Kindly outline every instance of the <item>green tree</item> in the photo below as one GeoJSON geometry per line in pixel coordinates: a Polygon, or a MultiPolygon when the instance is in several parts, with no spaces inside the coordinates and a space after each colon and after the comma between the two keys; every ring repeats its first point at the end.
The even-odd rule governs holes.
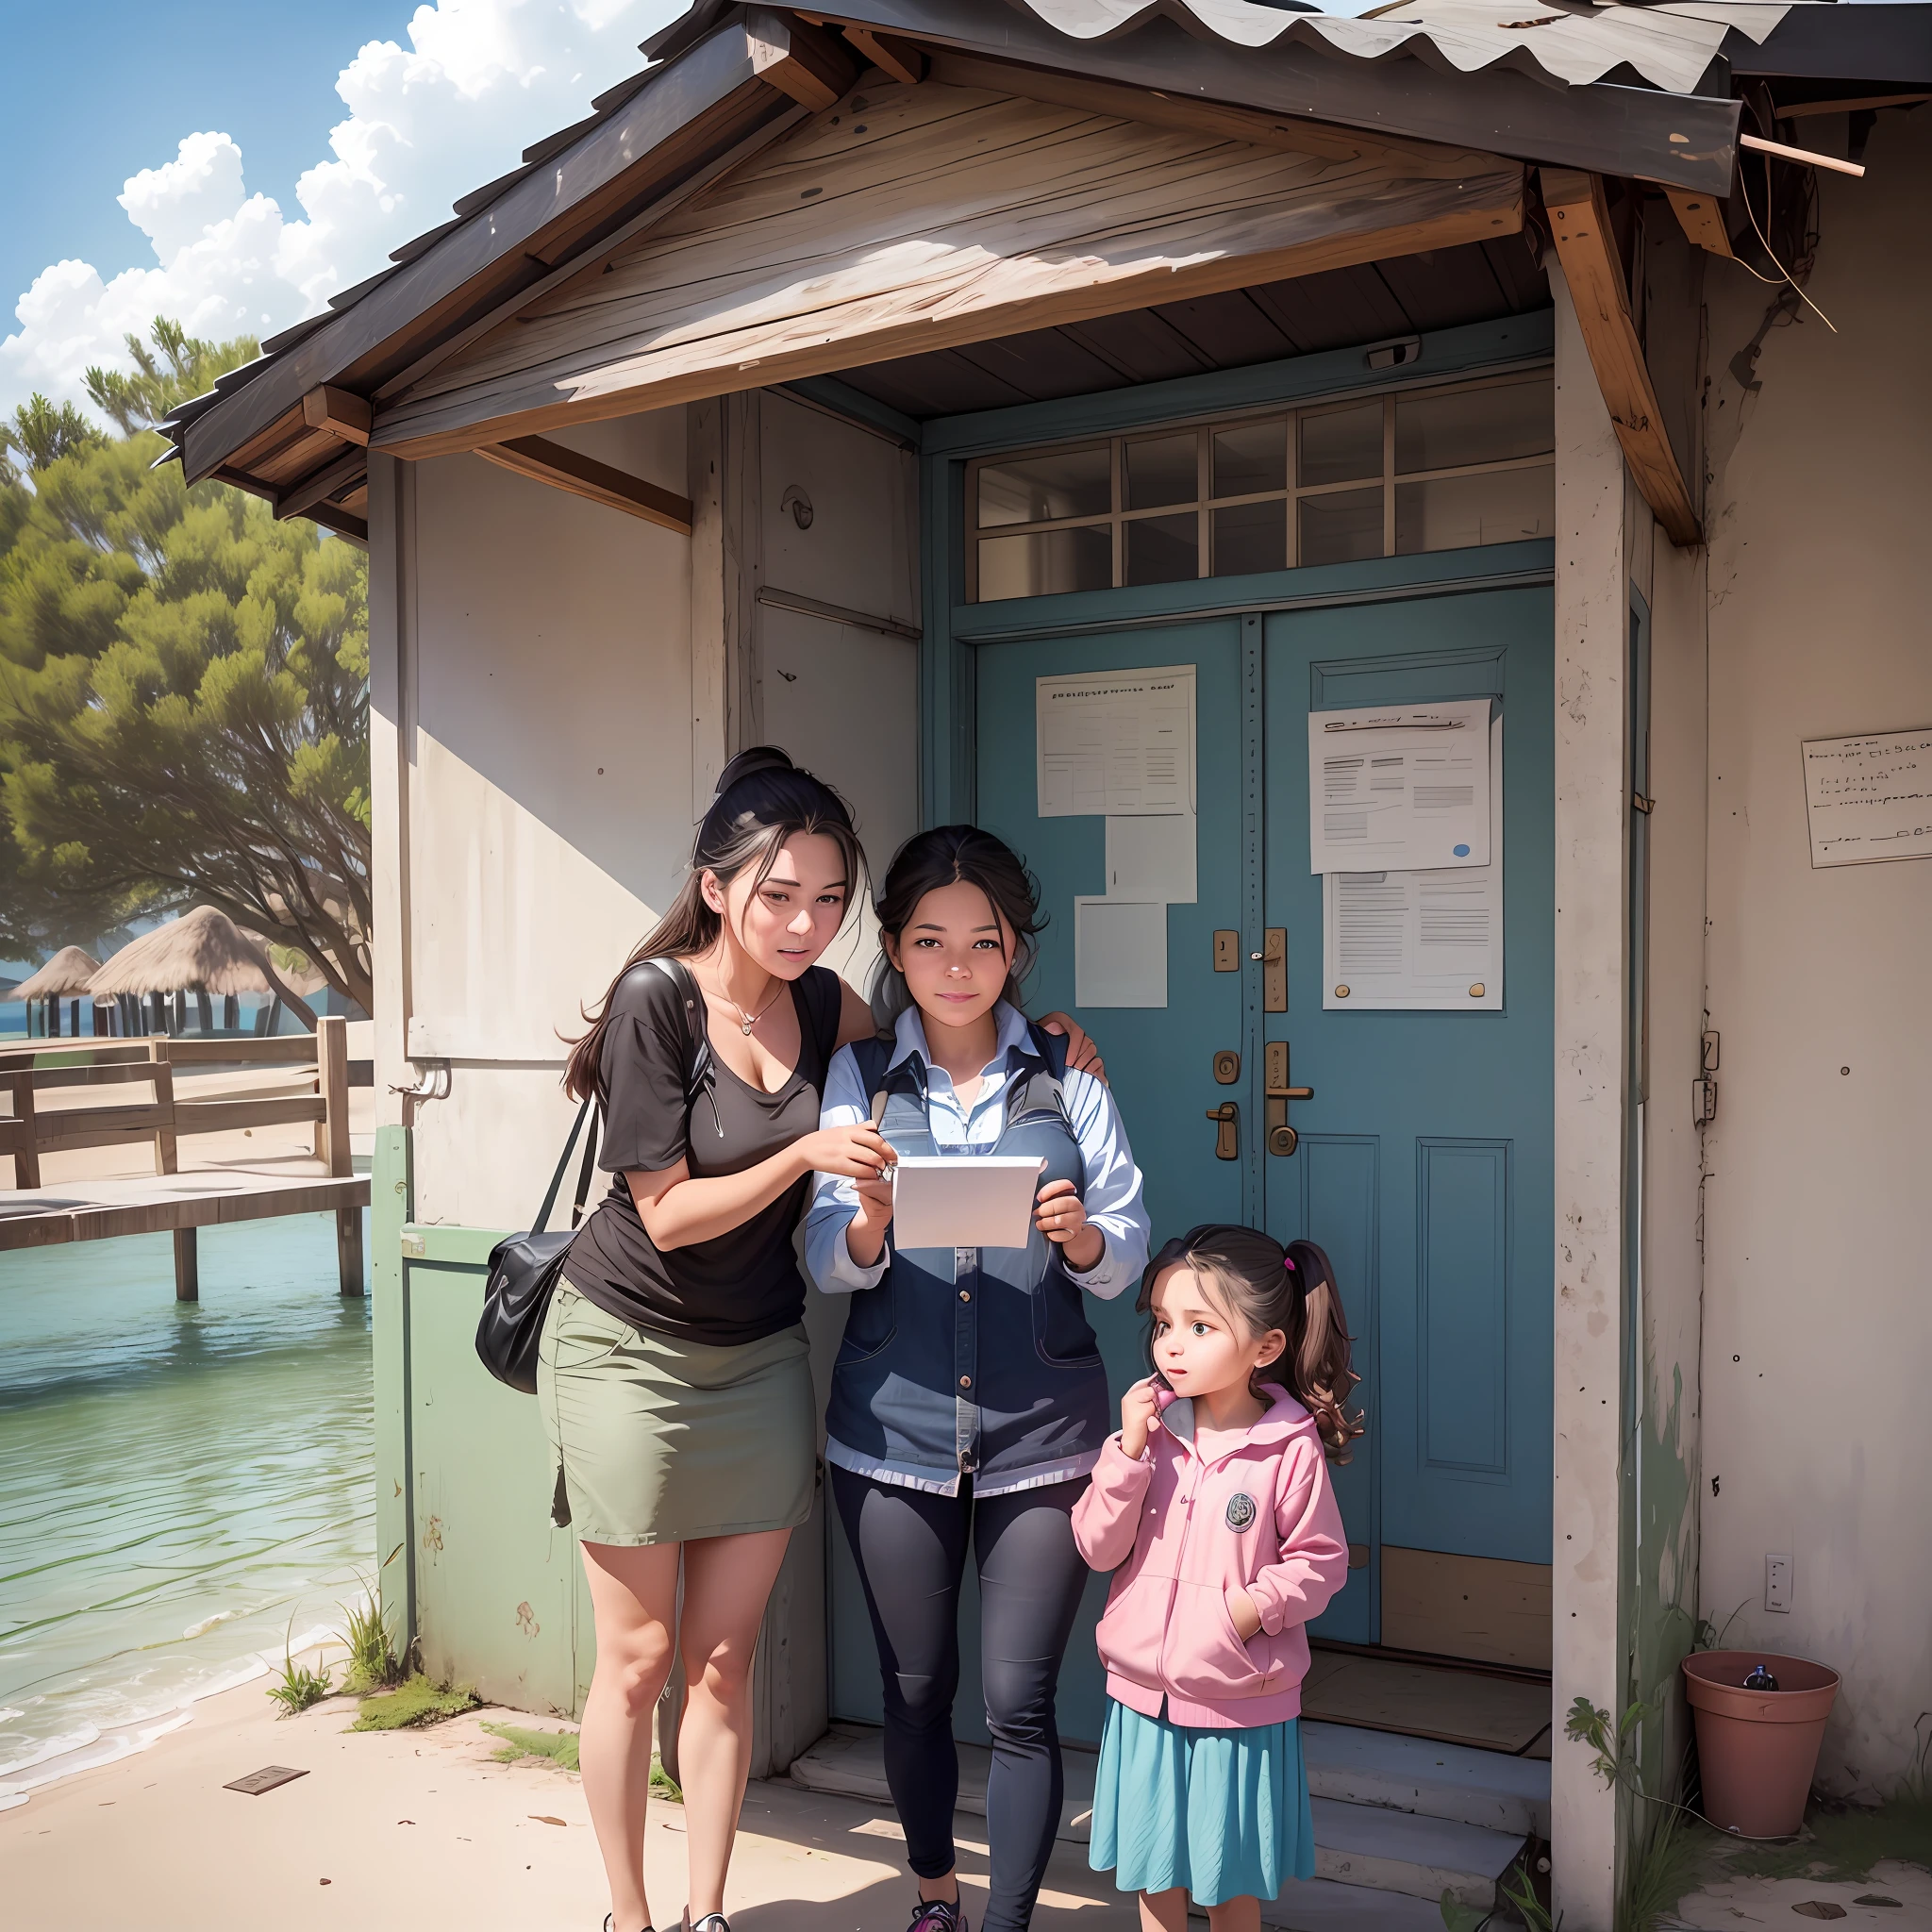
{"type": "Polygon", "coordinates": [[[220,343],[188,336],[180,325],[167,318],[157,318],[149,330],[152,349],[132,332],[124,338],[135,368],[132,374],[89,367],[83,384],[92,402],[127,436],[160,424],[180,403],[211,391],[220,376],[259,356],[259,341],[249,335],[220,343]]]}
{"type": "Polygon", "coordinates": [[[107,441],[102,432],[70,403],[57,408],[37,391],[26,404],[16,407],[11,423],[0,423],[0,478],[14,489],[20,487],[23,462],[26,474],[36,474],[75,450],[99,445],[107,441]]]}
{"type": "MultiPolygon", "coordinates": [[[[117,441],[89,441],[31,470],[32,496],[0,561],[0,792],[15,849],[0,861],[0,934],[24,925],[51,931],[50,906],[71,937],[153,907],[204,901],[306,955],[341,993],[370,1004],[366,572],[361,553],[302,521],[276,523],[265,504],[216,483],[187,488],[177,465],[153,466],[164,444],[149,430],[117,441]]],[[[158,327],[156,341],[170,363],[125,380],[149,388],[113,391],[132,424],[172,407],[170,385],[200,381],[210,363],[245,360],[254,344],[170,343],[158,327]]]]}

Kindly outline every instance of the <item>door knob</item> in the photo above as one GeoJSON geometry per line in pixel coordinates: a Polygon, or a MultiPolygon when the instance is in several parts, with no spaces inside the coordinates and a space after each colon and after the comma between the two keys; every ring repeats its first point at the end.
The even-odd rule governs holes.
{"type": "Polygon", "coordinates": [[[1290,1085],[1290,1050],[1288,1041],[1268,1041],[1264,1050],[1264,1091],[1266,1106],[1266,1138],[1269,1154],[1280,1157],[1291,1157],[1298,1147],[1298,1132],[1287,1123],[1289,1101],[1313,1098],[1313,1089],[1290,1085]]]}
{"type": "Polygon", "coordinates": [[[1207,1110],[1205,1118],[1217,1124],[1215,1155],[1218,1159],[1231,1162],[1239,1158],[1239,1132],[1240,1109],[1237,1102],[1227,1101],[1207,1110]]]}

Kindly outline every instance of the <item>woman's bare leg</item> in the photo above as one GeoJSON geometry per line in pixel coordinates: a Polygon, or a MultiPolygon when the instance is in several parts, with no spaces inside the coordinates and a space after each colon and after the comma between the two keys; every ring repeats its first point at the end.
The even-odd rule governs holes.
{"type": "Polygon", "coordinates": [[[1139,1896],[1141,1932],[1187,1932],[1189,1898],[1186,1889],[1177,1887],[1158,1893],[1141,1892],[1139,1896]]]}
{"type": "Polygon", "coordinates": [[[639,1932],[652,1924],[643,1878],[643,1846],[651,1762],[652,1718],[673,1663],[680,1546],[674,1542],[637,1548],[585,1542],[580,1546],[591,1597],[597,1641],[596,1662],[583,1714],[578,1744],[585,1794],[607,1872],[611,1900],[613,1932],[639,1932]]]}
{"type": "Polygon", "coordinates": [[[684,1591],[679,1644],[685,1667],[686,1706],[678,1736],[678,1772],[685,1797],[690,1921],[723,1910],[724,1883],[753,1750],[749,1689],[753,1652],[765,1607],[785,1554],[791,1532],[777,1529],[684,1543],[684,1591]]]}
{"type": "Polygon", "coordinates": [[[1207,1908],[1210,1932],[1259,1932],[1260,1922],[1257,1897],[1241,1896],[1207,1908]]]}

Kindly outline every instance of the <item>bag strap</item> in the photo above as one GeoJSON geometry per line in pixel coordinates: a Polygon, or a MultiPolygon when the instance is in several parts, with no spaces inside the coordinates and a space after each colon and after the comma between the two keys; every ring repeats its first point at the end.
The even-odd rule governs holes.
{"type": "Polygon", "coordinates": [[[703,993],[682,959],[654,958],[640,962],[632,971],[655,970],[668,979],[678,995],[683,1009],[686,1037],[685,1100],[688,1109],[694,1108],[697,1098],[707,1088],[711,1069],[712,1057],[703,993]]]}
{"type": "MultiPolygon", "coordinates": [[[[531,1233],[541,1233],[546,1226],[577,1140],[592,1111],[594,1096],[587,1096],[580,1108],[532,1227],[531,1233]]],[[[584,1158],[577,1187],[573,1226],[576,1225],[587,1197],[590,1174],[598,1134],[593,1126],[585,1143],[584,1158]]]]}

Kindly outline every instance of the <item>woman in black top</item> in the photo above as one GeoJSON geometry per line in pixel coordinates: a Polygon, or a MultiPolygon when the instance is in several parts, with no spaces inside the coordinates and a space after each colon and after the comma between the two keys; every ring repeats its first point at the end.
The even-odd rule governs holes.
{"type": "MultiPolygon", "coordinates": [[[[583,1779],[613,1899],[608,1932],[649,1932],[641,1863],[653,1711],[678,1650],[689,1688],[677,1755],[686,1798],[690,1932],[724,1932],[723,1889],[751,1755],[748,1675],[756,1636],[791,1530],[810,1514],[817,1428],[793,1239],[812,1172],[874,1179],[892,1154],[870,1126],[817,1127],[824,1069],[836,1047],[874,1031],[865,1000],[815,962],[839,931],[859,885],[864,860],[844,802],[777,750],[760,747],[731,761],[696,837],[690,875],[669,911],[626,963],[571,1059],[565,1084],[575,1097],[597,1094],[607,1124],[599,1161],[616,1179],[573,1245],[544,1328],[538,1393],[558,1458],[557,1520],[575,1524],[592,1600],[598,1653],[579,1738],[583,1779]],[[693,1089],[691,1077],[701,1041],[710,1064],[693,1089]]],[[[1077,1059],[1091,1057],[1086,1038],[1057,1015],[1077,1059]]]]}

